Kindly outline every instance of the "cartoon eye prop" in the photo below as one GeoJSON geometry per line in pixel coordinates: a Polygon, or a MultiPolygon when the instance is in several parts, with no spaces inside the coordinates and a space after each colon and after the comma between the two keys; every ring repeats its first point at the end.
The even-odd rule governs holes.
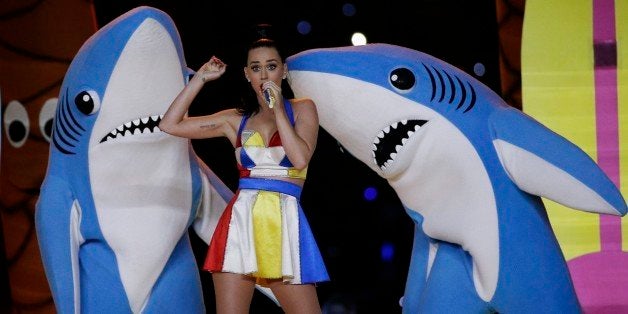
{"type": "Polygon", "coordinates": [[[55,112],[57,107],[58,98],[49,98],[44,104],[40,112],[39,117],[39,126],[41,133],[46,140],[50,142],[52,134],[52,130],[55,112]]]}
{"type": "Polygon", "coordinates": [[[87,90],[79,93],[75,98],[75,104],[78,110],[86,115],[90,115],[98,111],[100,107],[100,99],[98,95],[95,91],[91,90],[87,90]]]}
{"type": "Polygon", "coordinates": [[[3,119],[4,129],[5,133],[10,144],[16,148],[23,146],[27,139],[29,134],[30,126],[28,114],[24,106],[18,100],[14,100],[9,102],[5,110],[3,119]]]}
{"type": "Polygon", "coordinates": [[[406,68],[397,68],[390,73],[389,79],[391,84],[396,88],[402,91],[407,91],[412,88],[415,84],[416,80],[413,72],[406,68]]]}

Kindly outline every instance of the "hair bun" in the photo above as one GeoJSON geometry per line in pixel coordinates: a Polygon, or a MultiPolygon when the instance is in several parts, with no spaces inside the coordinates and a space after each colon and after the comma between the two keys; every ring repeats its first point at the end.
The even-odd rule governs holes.
{"type": "Polygon", "coordinates": [[[273,38],[272,33],[272,25],[268,24],[259,24],[255,26],[255,32],[254,42],[255,40],[264,39],[271,39],[273,38]]]}

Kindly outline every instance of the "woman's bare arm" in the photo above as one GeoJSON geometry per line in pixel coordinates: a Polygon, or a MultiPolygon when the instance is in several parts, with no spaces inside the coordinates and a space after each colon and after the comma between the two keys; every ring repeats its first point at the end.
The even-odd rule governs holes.
{"type": "Polygon", "coordinates": [[[188,117],[187,112],[193,100],[198,94],[206,82],[212,81],[219,78],[226,71],[226,65],[216,57],[212,57],[208,62],[204,64],[174,100],[164,115],[159,125],[161,130],[172,135],[188,138],[192,138],[197,139],[224,136],[229,136],[233,128],[229,122],[237,115],[236,111],[232,109],[224,110],[215,114],[195,117],[188,117]]]}

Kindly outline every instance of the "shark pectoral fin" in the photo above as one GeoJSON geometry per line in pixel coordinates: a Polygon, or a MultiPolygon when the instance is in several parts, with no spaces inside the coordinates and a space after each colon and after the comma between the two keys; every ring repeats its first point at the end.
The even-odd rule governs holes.
{"type": "Polygon", "coordinates": [[[438,243],[430,239],[424,232],[421,227],[423,219],[417,212],[406,208],[406,211],[415,224],[414,229],[414,237],[412,251],[404,293],[402,301],[403,313],[414,313],[418,312],[419,304],[422,298],[422,294],[426,286],[427,279],[429,275],[438,247],[438,243]]]}
{"type": "Polygon", "coordinates": [[[44,268],[58,312],[63,313],[80,313],[80,272],[78,255],[80,246],[83,242],[80,230],[81,211],[78,203],[73,196],[65,181],[51,176],[44,181],[36,208],[35,223],[42,260],[44,268]]]}
{"type": "Polygon", "coordinates": [[[589,212],[618,215],[625,215],[628,209],[626,203],[617,187],[589,155],[573,143],[549,129],[530,117],[513,108],[508,110],[503,110],[491,117],[491,124],[493,128],[493,143],[503,167],[513,182],[522,190],[532,194],[547,198],[569,207],[589,212]]]}
{"type": "Polygon", "coordinates": [[[72,268],[72,272],[74,287],[75,313],[81,313],[80,303],[80,277],[79,254],[79,247],[85,242],[80,230],[81,215],[82,213],[80,205],[76,199],[72,205],[70,216],[70,249],[72,268]]]}
{"type": "Polygon", "coordinates": [[[228,203],[234,194],[213,172],[206,164],[199,159],[198,162],[200,168],[202,181],[202,199],[197,212],[197,216],[193,224],[193,228],[200,238],[208,244],[210,243],[213,234],[218,222],[228,203]]]}

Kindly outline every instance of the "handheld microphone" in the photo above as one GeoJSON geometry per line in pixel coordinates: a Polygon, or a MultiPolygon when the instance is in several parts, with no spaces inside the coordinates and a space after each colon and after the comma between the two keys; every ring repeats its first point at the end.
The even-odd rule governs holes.
{"type": "Polygon", "coordinates": [[[269,108],[273,108],[275,100],[274,92],[269,88],[267,88],[263,90],[263,94],[266,102],[268,104],[269,108]]]}

